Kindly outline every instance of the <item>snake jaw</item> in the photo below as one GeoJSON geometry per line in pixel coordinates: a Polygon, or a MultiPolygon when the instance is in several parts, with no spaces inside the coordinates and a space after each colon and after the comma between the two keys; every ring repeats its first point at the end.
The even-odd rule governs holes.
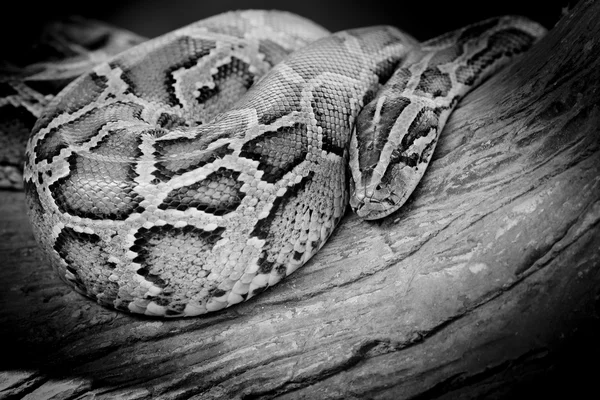
{"type": "Polygon", "coordinates": [[[403,203],[397,203],[399,199],[395,196],[389,196],[384,198],[379,199],[375,197],[366,198],[361,201],[351,201],[351,206],[353,210],[361,219],[368,220],[372,220],[384,218],[397,210],[403,203]]]}
{"type": "Polygon", "coordinates": [[[356,191],[352,184],[352,195],[350,201],[350,205],[355,213],[362,219],[367,220],[371,220],[383,218],[394,212],[404,203],[403,196],[399,196],[391,186],[385,185],[370,185],[363,190],[356,191]]]}
{"type": "Polygon", "coordinates": [[[386,209],[384,205],[376,200],[371,199],[367,201],[361,201],[354,204],[351,203],[353,210],[361,219],[368,220],[373,220],[382,218],[390,214],[393,210],[386,209]]]}
{"type": "Polygon", "coordinates": [[[413,168],[401,163],[389,166],[383,177],[378,178],[373,174],[368,181],[362,181],[359,185],[352,179],[350,186],[351,192],[350,205],[355,213],[362,219],[367,220],[371,220],[383,218],[391,214],[404,205],[415,189],[422,177],[425,168],[413,168]]]}

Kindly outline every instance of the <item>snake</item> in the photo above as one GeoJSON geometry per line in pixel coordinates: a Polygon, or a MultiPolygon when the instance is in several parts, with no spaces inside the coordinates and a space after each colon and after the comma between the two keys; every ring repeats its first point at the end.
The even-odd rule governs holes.
{"type": "Polygon", "coordinates": [[[422,42],[393,26],[371,26],[332,33],[304,17],[278,10],[240,10],[216,15],[137,45],[114,56],[75,79],[48,104],[33,127],[25,152],[24,183],[28,213],[36,240],[59,276],[76,290],[102,305],[122,311],[161,317],[189,317],[217,311],[255,297],[305,264],[327,241],[349,206],[362,220],[382,219],[402,207],[425,173],[446,120],[464,95],[531,47],[546,33],[542,25],[521,16],[494,17],[422,42]]]}

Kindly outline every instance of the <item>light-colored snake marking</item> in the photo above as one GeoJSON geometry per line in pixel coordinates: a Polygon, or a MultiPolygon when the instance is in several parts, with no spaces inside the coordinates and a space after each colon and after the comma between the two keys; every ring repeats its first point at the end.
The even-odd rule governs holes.
{"type": "Polygon", "coordinates": [[[116,309],[161,316],[191,316],[217,310],[248,299],[295,271],[321,248],[341,218],[349,199],[347,169],[348,159],[353,180],[351,206],[367,220],[384,216],[401,206],[422,176],[447,117],[461,96],[517,54],[527,50],[544,32],[542,26],[519,17],[493,18],[421,44],[395,28],[382,26],[350,30],[332,34],[302,18],[283,12],[247,11],[219,15],[132,48],[77,79],[58,95],[36,124],[26,150],[25,185],[32,223],[39,242],[63,278],[82,293],[116,309]]]}

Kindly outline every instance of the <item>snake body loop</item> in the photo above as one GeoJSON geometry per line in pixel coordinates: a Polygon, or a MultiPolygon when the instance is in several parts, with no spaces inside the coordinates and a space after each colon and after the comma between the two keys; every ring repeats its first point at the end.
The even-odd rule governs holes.
{"type": "Polygon", "coordinates": [[[493,18],[421,44],[395,27],[368,27],[331,34],[304,18],[281,12],[245,11],[219,15],[134,47],[77,79],[59,94],[36,123],[26,151],[25,186],[35,236],[61,276],[82,293],[119,310],[163,316],[191,316],[218,310],[253,297],[300,267],[322,247],[341,218],[348,202],[365,219],[381,218],[399,208],[413,190],[429,162],[444,123],[461,96],[538,39],[545,31],[537,24],[519,17],[493,18]]]}

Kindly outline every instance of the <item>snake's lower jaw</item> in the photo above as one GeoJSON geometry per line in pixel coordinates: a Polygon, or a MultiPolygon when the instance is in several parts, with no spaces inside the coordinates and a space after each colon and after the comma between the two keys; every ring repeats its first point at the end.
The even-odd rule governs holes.
{"type": "Polygon", "coordinates": [[[399,196],[393,192],[391,193],[387,190],[374,190],[370,196],[365,195],[365,192],[359,193],[353,192],[350,201],[350,205],[355,213],[362,219],[369,220],[381,219],[398,210],[405,201],[405,196],[399,196]]]}
{"type": "Polygon", "coordinates": [[[350,179],[350,205],[355,213],[362,219],[367,220],[372,220],[384,218],[401,208],[411,195],[421,178],[423,174],[419,171],[406,165],[397,164],[390,168],[389,175],[382,179],[373,179],[369,181],[363,181],[358,184],[356,180],[350,179]]]}
{"type": "Polygon", "coordinates": [[[360,202],[355,205],[351,204],[353,210],[361,219],[366,220],[373,220],[385,217],[389,214],[386,209],[382,209],[378,210],[380,204],[376,204],[368,202],[360,202]]]}

